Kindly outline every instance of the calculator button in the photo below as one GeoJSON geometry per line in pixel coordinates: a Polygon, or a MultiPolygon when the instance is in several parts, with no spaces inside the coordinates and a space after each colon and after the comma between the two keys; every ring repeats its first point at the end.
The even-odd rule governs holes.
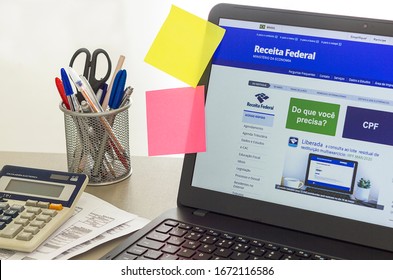
{"type": "Polygon", "coordinates": [[[37,234],[39,232],[39,228],[37,227],[32,226],[28,226],[24,228],[24,232],[32,233],[33,234],[37,234]]]}
{"type": "Polygon", "coordinates": [[[9,238],[14,238],[21,230],[22,232],[23,227],[22,225],[16,224],[12,224],[10,225],[0,232],[0,237],[9,238]]]}
{"type": "Polygon", "coordinates": [[[29,219],[18,217],[20,218],[16,218],[14,221],[15,224],[22,224],[20,225],[24,226],[28,225],[29,221],[29,219]]]}
{"type": "Polygon", "coordinates": [[[27,200],[25,204],[27,206],[35,206],[33,207],[37,206],[38,201],[34,200],[27,200]]]}
{"type": "Polygon", "coordinates": [[[48,209],[44,209],[42,212],[42,214],[48,215],[52,217],[53,217],[57,215],[57,211],[55,210],[48,209]]]}
{"type": "Polygon", "coordinates": [[[22,218],[30,220],[30,221],[34,219],[36,215],[33,213],[27,212],[25,212],[21,214],[20,218],[22,218]]]}
{"type": "Polygon", "coordinates": [[[27,212],[37,214],[37,215],[40,214],[42,210],[40,208],[36,207],[29,207],[28,209],[27,207],[27,212]]]}
{"type": "Polygon", "coordinates": [[[0,222],[0,230],[4,229],[6,227],[6,223],[4,222],[0,222]]]}
{"type": "Polygon", "coordinates": [[[52,219],[51,216],[42,214],[38,215],[36,218],[36,220],[41,221],[43,221],[47,223],[48,222],[52,219]]]}
{"type": "Polygon", "coordinates": [[[8,210],[4,210],[3,215],[12,217],[13,218],[17,217],[19,213],[18,211],[10,209],[6,209],[8,210]]]}
{"type": "Polygon", "coordinates": [[[31,240],[33,236],[33,234],[28,232],[21,232],[21,233],[17,235],[16,239],[20,240],[27,241],[31,240]]]}
{"type": "Polygon", "coordinates": [[[50,203],[48,202],[43,202],[39,201],[37,204],[37,207],[44,208],[49,208],[50,203]]]}
{"type": "Polygon", "coordinates": [[[45,226],[45,222],[44,221],[40,221],[34,220],[36,221],[32,221],[30,224],[30,226],[37,227],[40,229],[44,227],[45,226]]]}
{"type": "Polygon", "coordinates": [[[9,203],[7,202],[0,202],[0,209],[3,209],[4,210],[9,208],[9,203]]]}
{"type": "Polygon", "coordinates": [[[49,207],[49,209],[58,210],[62,210],[63,208],[62,204],[57,204],[51,203],[49,207]]]}
{"type": "Polygon", "coordinates": [[[2,222],[6,222],[4,223],[8,224],[12,221],[12,217],[3,215],[0,215],[0,221],[2,222]]]}
{"type": "Polygon", "coordinates": [[[25,208],[24,205],[17,204],[13,204],[10,208],[10,209],[15,210],[19,212],[23,212],[25,208]]]}

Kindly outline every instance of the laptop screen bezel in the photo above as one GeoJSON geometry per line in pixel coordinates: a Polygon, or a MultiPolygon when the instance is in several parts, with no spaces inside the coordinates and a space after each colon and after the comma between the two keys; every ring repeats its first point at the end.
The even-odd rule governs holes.
{"type": "MultiPolygon", "coordinates": [[[[199,209],[259,222],[322,236],[389,251],[393,251],[393,229],[377,225],[314,212],[258,200],[236,196],[192,186],[192,180],[196,158],[196,154],[185,154],[178,196],[178,205],[199,209]]],[[[359,18],[297,11],[293,11],[228,4],[219,4],[211,10],[208,20],[218,25],[220,18],[251,21],[305,27],[388,36],[393,36],[393,22],[382,20],[359,18]]],[[[199,84],[204,85],[207,93],[211,62],[203,75],[199,84]]]]}

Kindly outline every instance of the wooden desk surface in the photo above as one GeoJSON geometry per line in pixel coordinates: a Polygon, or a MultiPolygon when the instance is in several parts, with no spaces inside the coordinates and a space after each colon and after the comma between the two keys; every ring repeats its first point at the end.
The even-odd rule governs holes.
{"type": "MultiPolygon", "coordinates": [[[[130,177],[118,183],[104,186],[88,186],[85,191],[94,195],[126,211],[148,219],[153,219],[165,211],[176,206],[177,193],[179,184],[183,160],[182,158],[163,157],[131,157],[131,163],[133,171],[130,177]]],[[[0,168],[5,164],[65,171],[67,170],[66,154],[33,153],[15,152],[0,152],[0,168]]],[[[85,253],[74,258],[76,259],[98,259],[122,241],[126,237],[122,237],[99,246],[85,253]]]]}

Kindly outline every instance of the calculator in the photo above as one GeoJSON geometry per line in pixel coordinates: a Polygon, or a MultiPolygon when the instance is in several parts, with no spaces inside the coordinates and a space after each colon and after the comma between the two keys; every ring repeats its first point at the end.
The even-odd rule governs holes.
{"type": "Polygon", "coordinates": [[[68,219],[70,218],[74,211],[77,202],[88,183],[88,177],[84,174],[39,169],[8,165],[5,165],[0,172],[0,248],[26,252],[32,252],[68,219]]]}

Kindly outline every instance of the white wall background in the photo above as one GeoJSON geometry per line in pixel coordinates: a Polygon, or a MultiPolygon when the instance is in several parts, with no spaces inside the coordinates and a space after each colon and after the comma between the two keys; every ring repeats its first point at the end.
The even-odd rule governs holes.
{"type": "MultiPolygon", "coordinates": [[[[110,54],[114,68],[121,53],[126,56],[124,67],[128,72],[128,85],[135,87],[130,117],[131,155],[147,155],[147,139],[145,109],[145,91],[159,89],[187,86],[181,82],[143,62],[145,56],[158,31],[168,14],[172,4],[206,19],[210,9],[216,4],[223,1],[209,0],[145,0],[141,1],[113,0],[0,0],[0,151],[20,151],[65,153],[65,144],[63,116],[58,107],[60,100],[53,79],[59,75],[59,68],[67,66],[72,55],[78,48],[85,47],[89,49],[104,48],[110,54]]],[[[234,1],[229,0],[225,2],[278,8],[282,8],[386,19],[393,20],[393,14],[388,1],[378,0],[369,1],[349,0],[312,1],[306,0],[254,0],[234,1]]]]}

